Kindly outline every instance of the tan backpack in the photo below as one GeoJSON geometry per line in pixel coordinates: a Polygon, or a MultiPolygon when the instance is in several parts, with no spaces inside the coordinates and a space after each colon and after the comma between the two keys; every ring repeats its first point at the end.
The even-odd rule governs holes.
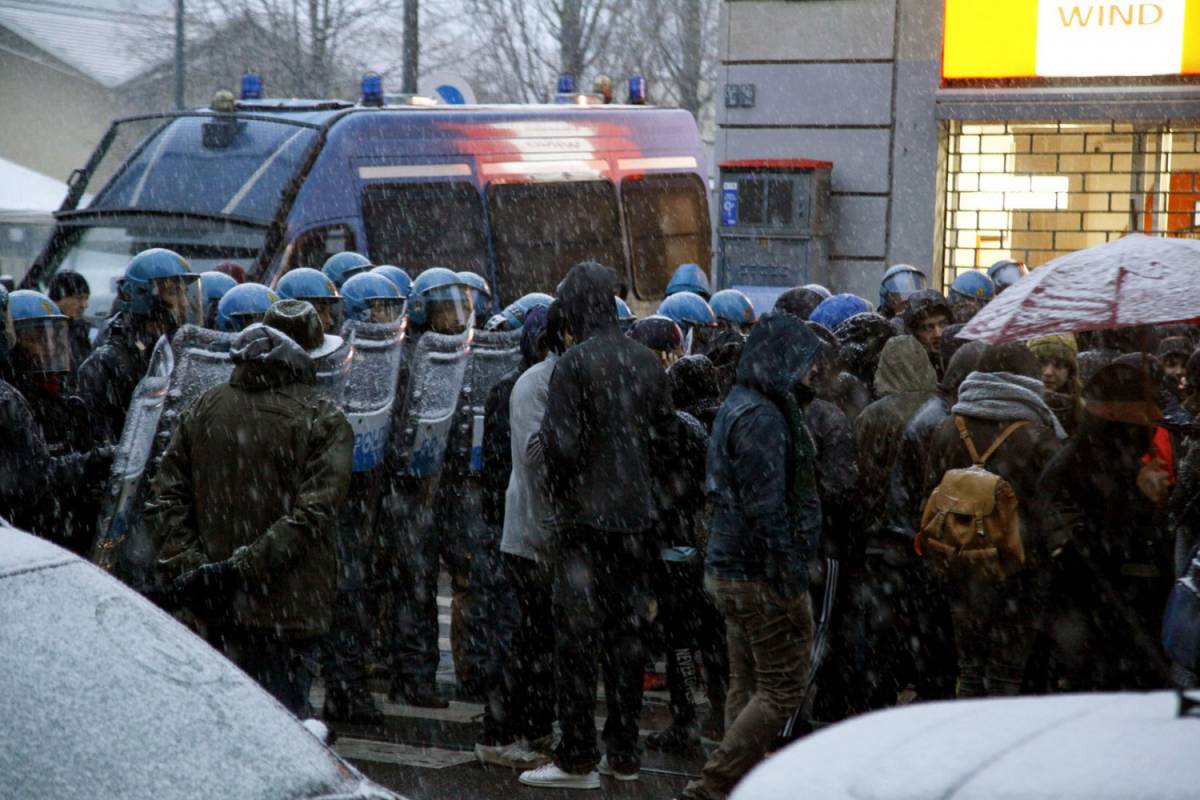
{"type": "Polygon", "coordinates": [[[955,415],[955,424],[974,465],[970,468],[948,470],[926,502],[915,544],[916,550],[938,568],[948,570],[959,568],[982,571],[1005,577],[1020,568],[1025,559],[1018,514],[1018,501],[1010,483],[985,468],[986,462],[1012,433],[1026,425],[1028,421],[1017,421],[1007,427],[981,456],[977,450],[962,417],[955,415]]]}

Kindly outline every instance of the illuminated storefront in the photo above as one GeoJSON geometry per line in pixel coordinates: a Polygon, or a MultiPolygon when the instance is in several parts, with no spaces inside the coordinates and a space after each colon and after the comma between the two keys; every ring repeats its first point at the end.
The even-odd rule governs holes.
{"type": "Polygon", "coordinates": [[[1116,238],[1132,231],[1175,236],[1200,237],[1200,0],[1159,0],[1155,2],[1082,2],[1078,0],[946,0],[941,87],[937,94],[937,112],[944,125],[944,148],[939,175],[944,192],[942,243],[944,280],[963,269],[988,265],[1000,258],[1015,258],[1035,267],[1062,253],[1116,238]]]}

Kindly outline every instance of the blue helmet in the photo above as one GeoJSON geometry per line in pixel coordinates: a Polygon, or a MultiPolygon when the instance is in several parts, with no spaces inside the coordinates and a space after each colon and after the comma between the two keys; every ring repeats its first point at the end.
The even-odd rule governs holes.
{"type": "Polygon", "coordinates": [[[226,332],[237,332],[256,322],[260,322],[268,309],[279,299],[276,293],[266,286],[258,283],[243,283],[228,291],[218,303],[216,324],[218,330],[226,332]]]}
{"type": "Polygon", "coordinates": [[[413,325],[422,328],[429,327],[431,320],[431,312],[444,308],[451,308],[457,320],[449,326],[460,332],[472,324],[473,313],[469,288],[455,272],[442,267],[430,267],[423,271],[414,281],[410,291],[408,309],[408,316],[413,325]]]}
{"type": "Polygon", "coordinates": [[[12,351],[13,366],[21,372],[55,373],[67,373],[72,368],[69,341],[69,319],[47,295],[31,290],[17,290],[8,295],[8,318],[11,322],[14,336],[12,351]]]}
{"type": "Polygon", "coordinates": [[[528,314],[537,306],[548,308],[553,302],[554,298],[550,295],[538,292],[534,292],[522,296],[508,306],[489,322],[488,327],[492,329],[515,330],[522,328],[528,314]]]}
{"type": "Polygon", "coordinates": [[[121,284],[126,310],[135,317],[154,318],[172,328],[189,322],[199,324],[203,318],[203,306],[198,287],[199,275],[191,272],[189,263],[175,252],[162,248],[153,248],[137,253],[127,266],[121,284]]]}
{"type": "Polygon", "coordinates": [[[330,278],[339,289],[349,277],[373,268],[370,260],[357,252],[345,251],[330,256],[325,262],[321,270],[326,276],[330,278]]]}
{"type": "Polygon", "coordinates": [[[858,314],[872,310],[869,302],[859,296],[851,294],[839,294],[821,302],[813,311],[809,318],[812,321],[820,324],[831,331],[835,330],[842,322],[858,314]]]}
{"type": "Polygon", "coordinates": [[[725,289],[714,294],[709,303],[717,319],[739,326],[750,325],[755,321],[756,317],[754,306],[750,299],[743,293],[735,289],[725,289]]]}
{"type": "Polygon", "coordinates": [[[398,287],[384,275],[371,272],[355,275],[348,279],[342,287],[342,302],[346,318],[362,322],[385,323],[393,322],[403,316],[404,308],[404,299],[398,287]]]}
{"type": "Polygon", "coordinates": [[[991,279],[982,272],[973,269],[961,273],[955,278],[951,285],[949,294],[952,301],[959,298],[973,301],[982,305],[993,299],[995,292],[995,287],[991,279]]]}
{"type": "Polygon", "coordinates": [[[997,296],[1028,273],[1028,268],[1023,264],[1010,259],[1003,259],[992,264],[987,273],[994,285],[997,296]]]}
{"type": "Polygon", "coordinates": [[[371,272],[383,275],[394,283],[399,290],[402,297],[407,298],[410,292],[412,284],[412,279],[406,271],[394,265],[381,265],[373,268],[371,272]]]}
{"type": "Polygon", "coordinates": [[[201,292],[204,305],[204,326],[210,328],[215,326],[217,306],[222,297],[230,290],[238,285],[237,281],[225,273],[214,271],[206,271],[200,275],[201,292]]]}
{"type": "Polygon", "coordinates": [[[917,291],[925,290],[927,283],[926,275],[915,267],[907,264],[897,264],[887,270],[881,282],[879,292],[880,310],[890,313],[896,313],[896,307],[906,301],[909,295],[917,291]]]}
{"type": "Polygon", "coordinates": [[[656,314],[669,318],[685,329],[692,326],[710,327],[717,325],[717,319],[713,310],[703,298],[697,294],[689,291],[680,291],[665,298],[660,305],[656,314]]]}
{"type": "Polygon", "coordinates": [[[696,263],[684,263],[677,267],[668,283],[665,293],[667,297],[680,292],[691,292],[697,294],[703,299],[707,299],[711,293],[710,285],[706,273],[696,263]]]}
{"type": "Polygon", "coordinates": [[[481,325],[486,320],[491,311],[491,290],[486,280],[475,272],[467,271],[461,271],[456,274],[469,289],[476,318],[481,325]]]}
{"type": "Polygon", "coordinates": [[[281,299],[295,299],[309,301],[337,301],[340,296],[334,281],[323,272],[312,268],[302,267],[290,270],[278,281],[276,291],[281,299]]]}

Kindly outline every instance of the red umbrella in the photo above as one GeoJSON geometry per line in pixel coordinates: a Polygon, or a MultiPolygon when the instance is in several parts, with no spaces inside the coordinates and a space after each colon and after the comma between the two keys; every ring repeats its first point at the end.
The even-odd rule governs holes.
{"type": "Polygon", "coordinates": [[[1061,256],[1037,268],[983,308],[957,336],[997,343],[1020,341],[1046,335],[1188,321],[1200,319],[1200,241],[1133,234],[1120,239],[1061,256]]]}

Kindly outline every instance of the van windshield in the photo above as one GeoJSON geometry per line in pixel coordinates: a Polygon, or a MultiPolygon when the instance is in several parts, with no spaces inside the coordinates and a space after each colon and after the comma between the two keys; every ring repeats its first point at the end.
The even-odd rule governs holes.
{"type": "Polygon", "coordinates": [[[363,223],[366,230],[370,257],[373,263],[399,266],[414,277],[429,266],[441,266],[457,271],[469,270],[482,275],[487,274],[487,248],[482,205],[479,192],[473,185],[463,182],[429,182],[423,183],[370,184],[363,189],[363,223]]]}
{"type": "Polygon", "coordinates": [[[627,274],[615,187],[609,180],[570,182],[492,184],[488,189],[488,206],[495,250],[497,289],[505,303],[530,292],[553,292],[572,266],[579,262],[591,260],[613,268],[623,277],[627,274]]]}
{"type": "Polygon", "coordinates": [[[635,295],[642,299],[658,299],[664,295],[666,286],[675,268],[682,263],[710,264],[711,248],[706,196],[703,184],[698,176],[689,174],[659,174],[626,178],[621,188],[631,243],[635,295]]]}
{"type": "Polygon", "coordinates": [[[285,185],[298,171],[318,132],[312,128],[283,122],[212,115],[144,118],[118,122],[104,155],[90,177],[81,208],[162,211],[221,215],[266,222],[274,219],[285,185]]]}

